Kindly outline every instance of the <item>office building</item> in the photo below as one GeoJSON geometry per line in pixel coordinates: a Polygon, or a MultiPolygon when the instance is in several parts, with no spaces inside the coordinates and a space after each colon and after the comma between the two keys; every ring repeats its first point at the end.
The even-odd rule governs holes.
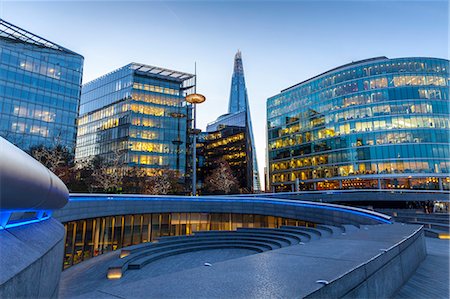
{"type": "Polygon", "coordinates": [[[186,152],[188,146],[188,122],[190,110],[185,101],[185,95],[193,89],[194,75],[152,66],[136,63],[131,63],[84,85],[82,91],[76,153],[76,160],[89,159],[98,155],[106,161],[113,161],[120,154],[120,163],[126,167],[138,167],[142,169],[154,170],[164,169],[176,171],[183,176],[187,169],[186,152]]]}
{"type": "Polygon", "coordinates": [[[199,139],[199,145],[197,148],[199,159],[199,180],[202,187],[202,195],[208,192],[204,187],[206,178],[213,173],[214,170],[223,160],[230,166],[233,177],[238,181],[238,191],[246,193],[251,192],[253,187],[253,181],[252,170],[249,166],[253,162],[250,160],[251,154],[249,144],[246,139],[246,128],[238,126],[225,126],[216,131],[212,132],[202,133],[199,139]]]}
{"type": "Polygon", "coordinates": [[[51,148],[58,146],[66,147],[70,152],[74,151],[76,136],[76,122],[79,106],[83,65],[83,57],[72,51],[16,26],[0,18],[0,135],[22,149],[29,152],[32,147],[43,146],[51,148]]]}
{"type": "Polygon", "coordinates": [[[286,89],[267,100],[268,150],[270,187],[271,191],[317,190],[335,189],[416,189],[449,190],[450,180],[449,133],[449,60],[433,58],[405,58],[389,59],[385,57],[378,57],[344,65],[321,74],[286,89]]]}

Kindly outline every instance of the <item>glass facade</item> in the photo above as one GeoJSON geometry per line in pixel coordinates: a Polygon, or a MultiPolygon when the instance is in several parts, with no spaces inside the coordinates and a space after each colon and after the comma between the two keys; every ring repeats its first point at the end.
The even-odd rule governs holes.
{"type": "Polygon", "coordinates": [[[81,87],[83,60],[82,56],[4,21],[0,19],[0,135],[25,151],[29,151],[31,147],[38,146],[54,147],[61,145],[74,152],[76,136],[76,121],[78,114],[81,87]]]}
{"type": "Polygon", "coordinates": [[[268,228],[278,228],[283,225],[315,227],[314,223],[272,216],[247,214],[213,213],[157,213],[153,214],[137,214],[102,217],[68,222],[63,224],[66,232],[65,243],[64,269],[95,256],[125,247],[146,242],[151,242],[162,236],[170,236],[189,235],[196,231],[221,230],[235,230],[240,227],[253,228],[263,227],[268,228]]]}
{"type": "Polygon", "coordinates": [[[250,163],[247,163],[247,167],[250,169],[252,180],[252,187],[248,190],[254,191],[258,191],[261,189],[260,184],[259,173],[256,155],[250,112],[246,87],[245,82],[244,72],[241,52],[239,51],[235,54],[234,64],[234,68],[231,85],[229,103],[228,113],[219,117],[219,118],[207,126],[207,132],[213,132],[219,130],[224,126],[241,126],[246,128],[246,141],[248,144],[248,149],[247,154],[250,159],[250,163]]]}
{"type": "Polygon", "coordinates": [[[175,170],[182,174],[186,174],[186,149],[189,142],[187,137],[190,110],[185,101],[185,95],[193,89],[193,75],[135,63],[132,63],[84,85],[82,90],[78,133],[77,138],[76,159],[81,160],[99,156],[107,160],[114,159],[117,152],[121,152],[121,158],[126,166],[136,166],[143,169],[166,169],[175,170]]]}
{"type": "Polygon", "coordinates": [[[384,56],[342,66],[286,89],[267,100],[269,181],[271,191],[317,190],[330,189],[416,189],[448,190],[450,162],[449,149],[449,60],[433,58],[407,58],[389,59],[384,56]]]}
{"type": "Polygon", "coordinates": [[[239,189],[243,192],[247,193],[253,189],[253,180],[251,170],[247,165],[251,163],[247,139],[247,131],[245,127],[233,126],[227,126],[213,132],[201,133],[199,142],[197,148],[199,160],[199,180],[202,186],[204,179],[213,172],[218,162],[223,160],[227,162],[239,184],[239,189]]]}

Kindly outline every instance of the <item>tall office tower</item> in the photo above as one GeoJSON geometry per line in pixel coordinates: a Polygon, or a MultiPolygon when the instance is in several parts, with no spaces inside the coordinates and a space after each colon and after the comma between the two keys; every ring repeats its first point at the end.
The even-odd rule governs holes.
{"type": "Polygon", "coordinates": [[[65,147],[70,151],[74,151],[76,136],[76,121],[78,114],[82,75],[83,56],[0,19],[0,135],[25,151],[30,151],[31,147],[39,146],[54,147],[60,145],[65,147]]]}
{"type": "Polygon", "coordinates": [[[188,141],[188,122],[189,108],[185,103],[185,94],[192,91],[194,86],[194,75],[136,63],[131,63],[125,66],[83,85],[81,99],[78,135],[77,134],[76,160],[89,159],[97,155],[108,161],[115,160],[120,153],[120,163],[127,167],[137,167],[150,170],[161,169],[175,170],[182,175],[186,174],[186,152],[188,141]]]}
{"type": "Polygon", "coordinates": [[[207,132],[215,132],[226,126],[238,126],[246,128],[245,137],[247,144],[247,154],[245,158],[248,159],[247,165],[248,169],[248,175],[252,178],[251,182],[251,186],[248,186],[251,191],[260,191],[260,182],[253,133],[247,91],[245,84],[244,72],[241,52],[239,51],[235,54],[234,64],[234,68],[231,85],[228,113],[219,117],[219,118],[207,126],[207,132]]]}
{"type": "Polygon", "coordinates": [[[449,113],[449,60],[443,59],[418,57],[389,59],[385,57],[377,57],[343,65],[292,86],[267,100],[268,144],[270,187],[272,191],[347,189],[413,189],[450,190],[449,113]]]}
{"type": "Polygon", "coordinates": [[[216,131],[203,133],[200,134],[197,149],[199,160],[199,172],[198,179],[202,190],[202,194],[207,194],[208,190],[205,190],[205,180],[216,168],[221,162],[226,161],[238,183],[238,188],[240,192],[250,192],[253,181],[248,170],[252,168],[247,167],[248,160],[246,157],[249,150],[247,147],[249,143],[246,140],[246,128],[242,126],[225,126],[216,131]]]}

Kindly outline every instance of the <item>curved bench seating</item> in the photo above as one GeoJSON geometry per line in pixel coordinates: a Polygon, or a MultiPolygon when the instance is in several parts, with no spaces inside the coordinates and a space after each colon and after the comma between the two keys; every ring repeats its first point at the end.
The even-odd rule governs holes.
{"type": "Polygon", "coordinates": [[[256,232],[269,235],[277,235],[296,238],[301,240],[298,242],[307,242],[311,240],[311,235],[303,232],[296,231],[286,230],[282,228],[238,228],[237,231],[239,232],[256,233],[256,232]]]}
{"type": "Polygon", "coordinates": [[[278,228],[239,228],[234,231],[197,231],[192,235],[188,235],[169,237],[160,237],[157,242],[138,244],[122,249],[119,259],[110,264],[107,274],[108,279],[120,279],[127,270],[140,269],[151,262],[173,255],[194,251],[223,248],[241,248],[253,250],[257,252],[278,249],[283,247],[297,244],[303,242],[334,235],[340,235],[344,232],[360,229],[352,225],[333,226],[329,225],[317,225],[316,228],[309,227],[285,226],[278,228]]]}
{"type": "Polygon", "coordinates": [[[179,254],[196,251],[216,249],[232,248],[247,249],[253,250],[259,252],[270,250],[267,246],[262,243],[260,244],[252,242],[228,242],[213,241],[202,244],[192,244],[192,246],[179,248],[162,252],[155,254],[146,255],[136,259],[129,263],[128,270],[135,270],[140,269],[146,265],[154,261],[167,257],[179,254]]]}
{"type": "Polygon", "coordinates": [[[242,248],[238,246],[255,246],[264,251],[276,249],[283,247],[283,244],[278,241],[249,236],[238,237],[230,236],[223,236],[212,239],[208,237],[200,238],[186,238],[183,240],[176,240],[172,242],[168,241],[159,243],[147,243],[131,246],[132,248],[123,249],[121,253],[121,258],[115,261],[108,266],[107,279],[116,279],[121,278],[124,273],[129,269],[139,269],[133,266],[135,261],[142,258],[147,259],[151,262],[153,255],[158,256],[158,259],[163,257],[162,253],[174,252],[171,255],[180,253],[182,249],[188,250],[183,252],[190,252],[189,248],[194,248],[201,247],[208,250],[212,245],[223,246],[233,246],[236,248],[242,248]],[[122,254],[126,251],[126,255],[122,254]]]}
{"type": "Polygon", "coordinates": [[[328,231],[331,235],[340,235],[344,232],[344,228],[340,226],[324,225],[317,225],[316,228],[328,231]]]}
{"type": "Polygon", "coordinates": [[[318,229],[307,227],[286,226],[285,226],[281,226],[281,230],[282,229],[290,231],[304,232],[309,234],[311,236],[311,240],[321,238],[324,231],[318,229]]]}
{"type": "Polygon", "coordinates": [[[190,235],[177,236],[169,237],[171,236],[161,237],[156,240],[161,243],[167,242],[173,240],[183,240],[189,238],[211,237],[216,236],[225,236],[229,235],[235,237],[241,236],[244,237],[250,236],[266,238],[272,239],[278,241],[280,241],[289,245],[296,244],[299,242],[298,238],[293,238],[281,236],[270,236],[266,234],[257,234],[239,233],[236,231],[197,231],[190,235]]]}
{"type": "Polygon", "coordinates": [[[424,226],[425,235],[428,237],[446,239],[450,238],[450,227],[449,223],[450,218],[450,214],[446,213],[435,213],[427,214],[422,212],[414,211],[392,210],[388,210],[383,212],[393,216],[396,222],[406,223],[413,224],[419,224],[424,226]]]}
{"type": "Polygon", "coordinates": [[[281,247],[285,244],[279,243],[281,242],[288,244],[286,245],[295,244],[301,241],[297,240],[299,239],[293,240],[285,237],[273,236],[271,237],[266,234],[247,234],[249,233],[239,235],[234,231],[210,231],[206,232],[198,232],[194,235],[189,235],[169,237],[161,237],[155,242],[149,243],[151,242],[129,246],[122,249],[120,254],[120,258],[123,258],[129,255],[137,253],[141,251],[149,249],[149,247],[156,247],[167,246],[171,244],[177,244],[181,242],[186,242],[190,241],[194,242],[198,241],[198,238],[208,236],[212,234],[218,234],[218,236],[230,234],[233,238],[244,237],[258,237],[267,239],[271,239],[278,242],[278,243],[272,243],[281,247]]]}
{"type": "Polygon", "coordinates": [[[282,247],[300,243],[299,239],[284,236],[276,235],[272,235],[256,233],[251,233],[243,232],[243,233],[235,231],[219,231],[217,232],[213,232],[204,234],[202,233],[199,234],[195,233],[191,238],[218,238],[227,236],[233,238],[249,238],[254,237],[261,238],[267,240],[274,240],[282,243],[282,247]]]}
{"type": "Polygon", "coordinates": [[[428,221],[418,220],[416,221],[405,221],[405,223],[418,224],[423,225],[425,229],[426,228],[438,230],[449,231],[450,227],[449,223],[441,223],[428,221]]]}
{"type": "MultiPolygon", "coordinates": [[[[192,236],[177,236],[172,239],[168,238],[166,240],[159,242],[151,242],[130,246],[121,250],[120,258],[125,258],[130,255],[134,254],[154,248],[160,248],[178,244],[187,244],[193,242],[197,242],[205,240],[210,240],[210,237],[192,236]]],[[[264,236],[260,236],[259,240],[264,241],[280,248],[285,244],[280,242],[288,243],[288,240],[279,238],[278,240],[267,240],[264,236]]],[[[256,239],[259,236],[243,236],[239,238],[239,236],[229,235],[231,236],[222,236],[222,238],[232,239],[236,240],[237,239],[242,239],[242,237],[248,238],[253,237],[256,239]]]]}
{"type": "Polygon", "coordinates": [[[345,231],[344,233],[346,233],[354,231],[358,231],[360,228],[361,227],[356,225],[350,224],[344,224],[346,225],[341,225],[343,226],[345,231]]]}
{"type": "Polygon", "coordinates": [[[442,217],[428,216],[430,217],[425,216],[418,214],[420,215],[408,216],[396,216],[395,219],[396,222],[416,221],[430,222],[437,223],[449,224],[449,218],[447,217],[442,217]]]}
{"type": "Polygon", "coordinates": [[[297,244],[303,240],[297,235],[285,233],[273,233],[262,231],[254,231],[252,228],[247,231],[238,229],[237,231],[208,231],[196,232],[194,236],[207,236],[211,237],[223,235],[247,236],[256,236],[268,239],[281,240],[287,243],[288,245],[297,244]]]}

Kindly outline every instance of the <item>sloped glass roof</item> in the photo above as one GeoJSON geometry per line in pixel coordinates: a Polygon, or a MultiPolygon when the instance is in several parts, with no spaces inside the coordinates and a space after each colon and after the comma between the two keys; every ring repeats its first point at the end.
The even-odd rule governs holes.
{"type": "Polygon", "coordinates": [[[192,74],[166,69],[159,67],[152,66],[138,63],[131,63],[129,68],[135,71],[152,75],[157,75],[165,77],[169,77],[173,79],[176,79],[180,81],[183,81],[194,77],[194,75],[192,74]]]}
{"type": "Polygon", "coordinates": [[[40,47],[52,49],[63,52],[76,55],[80,55],[70,50],[52,42],[37,35],[25,30],[10,23],[0,18],[0,37],[6,38],[20,42],[32,44],[40,47]]]}

